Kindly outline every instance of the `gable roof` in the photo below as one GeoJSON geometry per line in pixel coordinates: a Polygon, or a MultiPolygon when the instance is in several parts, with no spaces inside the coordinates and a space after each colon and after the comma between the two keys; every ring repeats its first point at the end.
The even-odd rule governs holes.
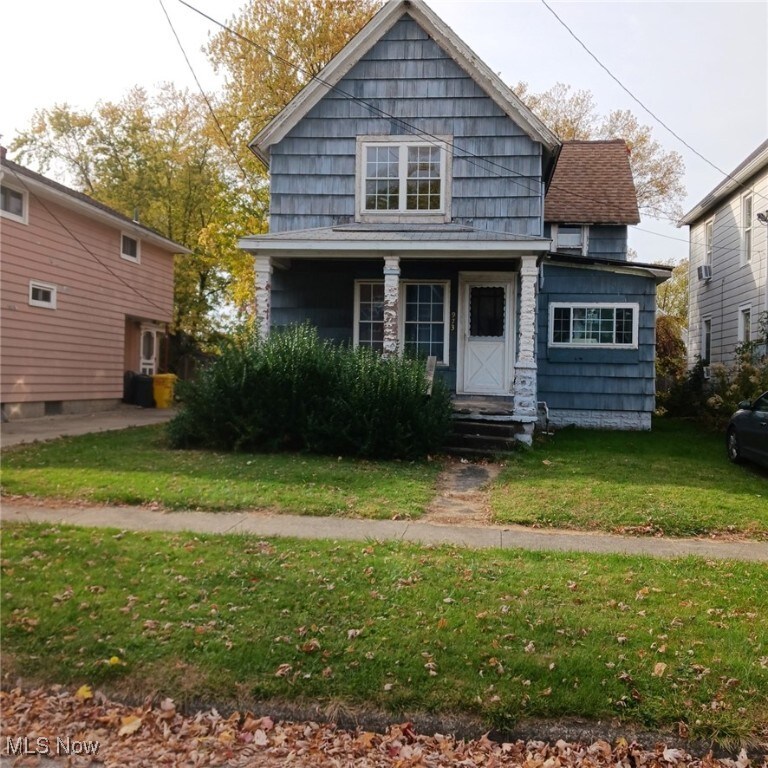
{"type": "Polygon", "coordinates": [[[617,139],[596,141],[567,141],[563,143],[545,200],[545,221],[553,223],[632,225],[640,221],[637,199],[629,161],[629,151],[624,140],[617,139]]]}
{"type": "Polygon", "coordinates": [[[727,197],[736,191],[755,174],[768,166],[768,139],[762,143],[723,180],[686,214],[681,220],[680,225],[689,225],[705,215],[727,197]]]}
{"type": "Polygon", "coordinates": [[[184,246],[167,238],[157,231],[135,221],[89,196],[65,186],[6,158],[3,152],[0,156],[0,179],[9,181],[22,191],[26,191],[35,197],[47,199],[98,221],[117,228],[142,240],[153,244],[169,252],[188,254],[193,252],[184,246]]]}
{"type": "Polygon", "coordinates": [[[421,0],[389,0],[326,66],[289,103],[249,144],[250,149],[268,166],[270,147],[284,138],[325,94],[337,85],[352,68],[394,25],[404,15],[409,15],[478,85],[530,138],[543,144],[552,153],[561,145],[559,139],[475,53],[421,0]]]}

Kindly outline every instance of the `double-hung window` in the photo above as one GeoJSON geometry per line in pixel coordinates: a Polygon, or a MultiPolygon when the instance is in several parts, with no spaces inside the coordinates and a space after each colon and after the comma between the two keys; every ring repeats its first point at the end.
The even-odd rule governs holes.
{"type": "Polygon", "coordinates": [[[600,347],[623,348],[636,348],[638,344],[638,322],[639,304],[572,304],[552,303],[550,307],[550,323],[549,344],[553,347],[578,347],[585,348],[600,347]]]}
{"type": "MultiPolygon", "coordinates": [[[[438,364],[448,364],[449,312],[449,282],[400,281],[400,336],[404,353],[420,357],[436,356],[438,364]]],[[[382,281],[358,281],[356,285],[354,342],[356,346],[365,346],[378,351],[383,351],[384,327],[384,287],[382,281]]]]}
{"type": "Polygon", "coordinates": [[[428,141],[399,137],[369,137],[360,139],[358,143],[358,217],[366,221],[446,221],[449,215],[449,190],[448,177],[449,153],[444,140],[432,139],[428,141]]]}
{"type": "Polygon", "coordinates": [[[140,262],[140,241],[124,233],[121,236],[121,257],[127,260],[136,262],[140,262]]]}
{"type": "Polygon", "coordinates": [[[742,260],[744,264],[750,263],[752,258],[753,224],[753,196],[751,192],[742,197],[742,260]]]}
{"type": "Polygon", "coordinates": [[[752,341],[751,326],[751,317],[752,313],[751,309],[751,305],[744,305],[739,308],[738,323],[738,337],[739,343],[748,343],[752,341]]]}
{"type": "Polygon", "coordinates": [[[23,224],[27,224],[27,194],[21,191],[5,185],[0,185],[0,215],[23,224]]]}
{"type": "Polygon", "coordinates": [[[29,287],[28,302],[30,306],[52,309],[56,309],[57,290],[55,285],[50,284],[35,280],[30,280],[29,287]]]}
{"type": "Polygon", "coordinates": [[[713,243],[713,235],[714,219],[711,219],[705,223],[705,255],[704,264],[712,267],[713,243]]]}
{"type": "Polygon", "coordinates": [[[589,227],[585,225],[558,225],[554,224],[551,233],[554,245],[554,251],[586,255],[588,250],[588,243],[589,227]]]}

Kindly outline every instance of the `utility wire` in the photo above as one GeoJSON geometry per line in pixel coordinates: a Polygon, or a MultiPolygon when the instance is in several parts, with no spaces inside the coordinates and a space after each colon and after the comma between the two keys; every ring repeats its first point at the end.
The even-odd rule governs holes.
{"type": "MultiPolygon", "coordinates": [[[[609,77],[647,113],[660,125],[687,148],[702,160],[725,177],[737,183],[740,188],[746,187],[729,173],[723,170],[693,147],[645,104],[616,77],[613,73],[589,48],[557,13],[546,0],[539,0],[570,35],[597,64],[607,73],[609,77]]],[[[764,199],[768,200],[764,195],[758,195],[764,199]]]]}

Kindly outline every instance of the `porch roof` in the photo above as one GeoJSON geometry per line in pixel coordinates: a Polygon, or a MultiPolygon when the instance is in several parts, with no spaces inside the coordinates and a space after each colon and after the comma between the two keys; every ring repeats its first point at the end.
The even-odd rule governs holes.
{"type": "Polygon", "coordinates": [[[520,235],[500,231],[475,229],[469,226],[456,224],[370,224],[355,223],[329,227],[243,237],[238,244],[239,248],[250,252],[268,255],[272,252],[283,257],[316,257],[329,256],[342,257],[359,256],[369,251],[379,255],[383,252],[402,252],[403,257],[412,252],[420,256],[432,251],[444,255],[452,251],[464,253],[476,251],[488,255],[508,256],[517,252],[548,252],[551,241],[543,237],[520,235]]]}

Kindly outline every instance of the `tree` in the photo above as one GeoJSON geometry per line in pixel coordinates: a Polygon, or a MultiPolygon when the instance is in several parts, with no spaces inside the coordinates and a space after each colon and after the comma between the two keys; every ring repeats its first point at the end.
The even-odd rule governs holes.
{"type": "Polygon", "coordinates": [[[586,90],[574,90],[568,85],[559,82],[546,91],[537,94],[529,91],[527,83],[519,82],[512,90],[563,140],[580,140],[620,138],[626,141],[631,152],[630,161],[641,214],[657,218],[669,218],[676,221],[683,215],[682,204],[685,193],[683,178],[685,168],[681,155],[674,151],[667,151],[653,138],[651,126],[641,124],[629,110],[616,110],[601,116],[597,111],[592,93],[586,90]]]}
{"type": "Polygon", "coordinates": [[[247,149],[248,143],[330,60],[362,27],[382,5],[382,0],[263,0],[248,3],[228,25],[236,34],[224,30],[213,37],[206,50],[215,69],[226,76],[222,99],[221,122],[246,167],[254,167],[255,158],[247,149]]]}
{"type": "Polygon", "coordinates": [[[267,200],[264,184],[245,194],[243,188],[232,183],[228,162],[213,133],[203,99],[165,84],[151,97],[142,88],[134,88],[119,102],[99,102],[91,111],[77,111],[65,104],[36,111],[30,128],[15,139],[11,148],[22,162],[30,163],[44,173],[53,168],[78,189],[192,250],[192,254],[176,258],[174,329],[204,343],[216,324],[213,311],[223,306],[245,304],[252,290],[251,259],[235,247],[239,236],[264,229],[267,200]]]}
{"type": "Polygon", "coordinates": [[[689,263],[687,259],[674,266],[670,279],[658,286],[657,295],[657,309],[659,314],[663,314],[674,318],[682,328],[686,328],[688,323],[689,293],[689,263]]]}

